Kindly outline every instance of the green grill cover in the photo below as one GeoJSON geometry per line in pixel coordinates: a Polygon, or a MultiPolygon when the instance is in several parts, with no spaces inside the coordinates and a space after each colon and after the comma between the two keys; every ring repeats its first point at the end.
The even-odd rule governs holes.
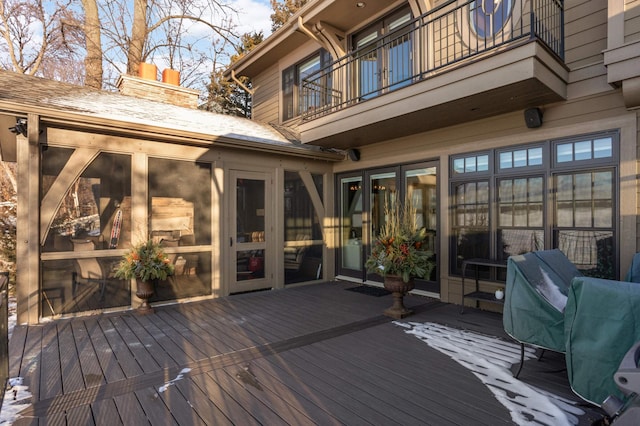
{"type": "Polygon", "coordinates": [[[632,263],[625,277],[625,281],[640,283],[640,253],[636,253],[632,259],[632,263]]]}
{"type": "Polygon", "coordinates": [[[565,352],[564,323],[564,308],[567,298],[568,289],[572,279],[581,274],[559,249],[553,249],[528,253],[523,255],[512,256],[508,259],[503,324],[505,332],[518,341],[558,352],[565,352]]]}
{"type": "Polygon", "coordinates": [[[625,354],[640,338],[640,287],[639,283],[616,281],[585,277],[574,278],[571,286],[565,311],[566,362],[569,380],[573,391],[584,399],[599,406],[610,395],[615,395],[624,400],[624,396],[614,383],[613,376],[625,354]]]}

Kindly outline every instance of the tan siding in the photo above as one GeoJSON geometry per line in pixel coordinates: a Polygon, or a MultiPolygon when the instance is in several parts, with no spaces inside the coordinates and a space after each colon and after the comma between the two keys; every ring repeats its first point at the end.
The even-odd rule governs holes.
{"type": "Polygon", "coordinates": [[[280,80],[277,63],[253,79],[253,84],[256,89],[253,99],[252,114],[252,118],[257,121],[272,123],[278,123],[279,117],[279,84],[280,80]]]}
{"type": "MultiPolygon", "coordinates": [[[[446,200],[449,189],[448,178],[449,155],[477,151],[499,147],[541,141],[624,127],[622,143],[634,139],[635,146],[637,113],[633,119],[624,106],[618,89],[601,94],[544,107],[543,127],[533,130],[527,129],[521,111],[453,127],[446,128],[368,146],[361,147],[361,160],[356,163],[347,161],[335,164],[334,171],[338,172],[378,167],[393,164],[435,160],[440,160],[440,183],[441,199],[446,200]]],[[[459,278],[448,275],[448,246],[450,227],[447,204],[443,203],[440,207],[441,238],[440,243],[442,300],[459,304],[461,291],[459,278]]],[[[623,258],[620,266],[622,271],[626,270],[631,253],[636,249],[636,234],[628,241],[621,239],[623,258]]],[[[622,187],[621,199],[633,200],[631,210],[640,212],[640,202],[635,200],[637,189],[636,185],[627,185],[626,189],[622,187]]],[[[636,227],[640,235],[640,219],[634,218],[619,232],[634,234],[636,227]]],[[[635,166],[632,171],[621,166],[621,183],[635,178],[635,166]]],[[[599,75],[598,69],[584,71],[584,79],[588,80],[592,74],[599,75]]],[[[640,252],[640,237],[637,243],[640,252]]],[[[640,146],[637,154],[640,158],[640,146]]]]}
{"type": "Polygon", "coordinates": [[[640,171],[640,111],[636,111],[636,126],[637,130],[636,145],[636,176],[635,185],[637,194],[636,195],[636,244],[635,251],[640,253],[640,187],[637,176],[640,171]]]}
{"type": "Polygon", "coordinates": [[[612,87],[607,83],[606,76],[606,69],[603,63],[598,63],[581,68],[571,72],[570,75],[569,84],[567,88],[567,99],[576,99],[582,97],[604,92],[611,91],[612,87]]]}
{"type": "Polygon", "coordinates": [[[627,43],[638,40],[640,39],[640,0],[628,0],[625,5],[625,24],[624,35],[625,43],[627,43]]]}
{"type": "Polygon", "coordinates": [[[566,9],[565,14],[565,61],[571,69],[594,63],[603,61],[602,51],[607,48],[607,4],[605,0],[592,0],[590,1],[576,2],[566,9]]]}

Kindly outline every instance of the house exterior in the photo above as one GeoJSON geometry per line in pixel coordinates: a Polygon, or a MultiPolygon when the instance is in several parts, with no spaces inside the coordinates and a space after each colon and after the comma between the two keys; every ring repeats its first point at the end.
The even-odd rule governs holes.
{"type": "MultiPolygon", "coordinates": [[[[309,2],[282,27],[229,69],[229,77],[246,76],[253,82],[253,120],[287,127],[298,133],[303,145],[344,150],[350,160],[333,163],[335,239],[327,242],[336,252],[335,269],[328,275],[358,282],[380,283],[380,276],[367,274],[363,265],[377,232],[384,223],[384,205],[409,197],[417,208],[418,219],[430,231],[438,268],[430,277],[419,282],[415,291],[462,304],[461,266],[464,259],[481,258],[499,262],[514,254],[541,249],[559,248],[586,274],[617,279],[623,276],[638,248],[638,197],[637,164],[640,97],[640,4],[630,0],[542,0],[536,3],[524,0],[480,1],[375,0],[357,1],[318,0],[309,2]]],[[[483,290],[492,291],[504,272],[503,268],[479,267],[483,290]]]]}
{"type": "Polygon", "coordinates": [[[157,80],[155,69],[149,78],[122,76],[119,82],[121,93],[111,93],[8,72],[0,71],[0,142],[2,161],[17,161],[18,177],[16,290],[19,323],[34,323],[53,318],[136,308],[141,302],[135,295],[137,282],[114,278],[114,268],[133,244],[150,239],[161,244],[176,268],[174,276],[157,283],[152,303],[175,303],[268,288],[278,288],[326,279],[334,267],[332,249],[323,242],[333,239],[330,213],[334,209],[332,201],[332,163],[344,160],[344,154],[292,142],[272,125],[196,110],[198,92],[157,80]]]}
{"type": "MultiPolygon", "coordinates": [[[[312,0],[287,23],[229,69],[229,77],[246,76],[252,80],[252,121],[195,110],[197,93],[151,77],[122,76],[119,95],[0,71],[0,145],[2,160],[18,163],[17,297],[19,323],[35,323],[48,318],[136,308],[136,283],[113,278],[113,267],[132,244],[150,238],[162,245],[176,267],[176,275],[157,285],[153,303],[173,303],[333,279],[381,285],[382,277],[365,272],[364,264],[372,242],[385,222],[384,206],[408,199],[416,206],[417,220],[428,230],[437,266],[431,276],[418,280],[414,292],[465,305],[461,268],[464,260],[478,258],[501,262],[512,254],[559,247],[584,273],[613,279],[623,276],[638,248],[638,113],[640,106],[640,5],[630,0],[453,1],[429,2],[425,0],[348,2],[333,0],[312,0]]],[[[480,267],[481,290],[493,291],[505,273],[503,268],[480,267]]],[[[479,302],[482,308],[501,309],[490,303],[479,302]]]]}

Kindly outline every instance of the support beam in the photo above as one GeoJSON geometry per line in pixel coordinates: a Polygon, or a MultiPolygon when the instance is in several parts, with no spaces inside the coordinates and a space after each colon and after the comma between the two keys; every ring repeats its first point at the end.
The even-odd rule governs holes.
{"type": "Polygon", "coordinates": [[[39,227],[40,150],[39,141],[39,116],[35,114],[28,114],[27,119],[27,137],[17,135],[17,143],[18,185],[19,190],[17,208],[16,265],[17,270],[16,283],[16,293],[18,302],[17,311],[17,324],[36,324],[39,320],[39,294],[40,272],[39,227]]]}

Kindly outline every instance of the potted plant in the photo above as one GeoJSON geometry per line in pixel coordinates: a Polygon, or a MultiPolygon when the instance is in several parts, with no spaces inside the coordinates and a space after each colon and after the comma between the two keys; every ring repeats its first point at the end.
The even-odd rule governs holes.
{"type": "Polygon", "coordinates": [[[154,282],[157,280],[164,280],[170,275],[174,274],[174,266],[159,244],[151,240],[147,240],[134,246],[124,255],[117,268],[114,275],[118,278],[125,279],[136,279],[137,285],[136,296],[140,298],[143,302],[138,309],[140,313],[149,313],[154,311],[148,303],[149,298],[154,295],[154,282]]]}
{"type": "Polygon", "coordinates": [[[403,300],[404,295],[415,287],[414,278],[428,277],[435,266],[433,258],[433,252],[427,249],[427,230],[423,227],[418,227],[416,219],[416,210],[413,206],[410,199],[406,199],[403,206],[391,207],[385,204],[385,213],[386,221],[372,246],[372,251],[365,265],[369,272],[382,275],[384,279],[384,287],[393,294],[394,304],[383,313],[388,316],[399,319],[411,314],[413,312],[404,307],[403,300]]]}

